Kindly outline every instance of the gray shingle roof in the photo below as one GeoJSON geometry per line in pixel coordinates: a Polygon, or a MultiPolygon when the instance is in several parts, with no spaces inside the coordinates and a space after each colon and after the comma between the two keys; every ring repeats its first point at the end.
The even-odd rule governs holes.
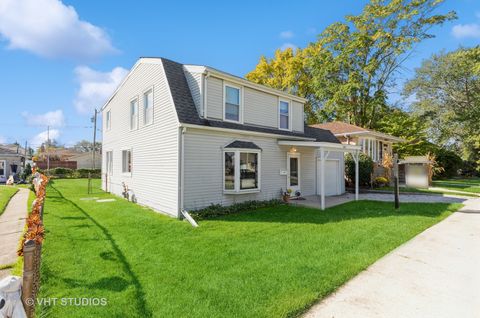
{"type": "Polygon", "coordinates": [[[236,140],[235,141],[224,147],[227,148],[234,148],[251,149],[256,149],[261,150],[261,148],[254,143],[252,142],[236,140]]]}
{"type": "Polygon", "coordinates": [[[305,126],[305,133],[285,131],[272,128],[226,122],[218,120],[209,120],[201,118],[198,113],[192,97],[191,92],[186,79],[182,64],[163,58],[161,58],[165,72],[180,123],[199,125],[219,128],[239,130],[268,133],[286,137],[295,137],[314,138],[315,141],[324,142],[340,143],[336,137],[328,130],[305,126]]]}

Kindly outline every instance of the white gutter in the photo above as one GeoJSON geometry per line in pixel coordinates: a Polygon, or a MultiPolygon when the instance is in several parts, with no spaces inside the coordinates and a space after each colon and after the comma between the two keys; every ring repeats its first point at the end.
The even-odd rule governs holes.
{"type": "Polygon", "coordinates": [[[269,137],[282,138],[286,138],[298,140],[302,140],[308,142],[315,141],[315,139],[306,137],[294,136],[270,133],[259,132],[246,130],[215,127],[201,125],[189,124],[181,123],[180,126],[181,127],[199,129],[229,133],[234,133],[248,135],[262,136],[269,137]]]}
{"type": "Polygon", "coordinates": [[[304,141],[297,141],[283,140],[279,140],[278,143],[279,145],[298,146],[310,147],[325,148],[333,149],[338,150],[347,150],[345,151],[352,150],[361,150],[361,146],[333,143],[326,142],[304,141]]]}
{"type": "Polygon", "coordinates": [[[389,140],[399,142],[404,142],[408,141],[402,138],[398,137],[397,137],[382,133],[378,132],[370,131],[356,131],[358,132],[342,133],[338,133],[333,135],[336,136],[345,137],[355,135],[371,135],[377,137],[383,138],[389,140]]]}

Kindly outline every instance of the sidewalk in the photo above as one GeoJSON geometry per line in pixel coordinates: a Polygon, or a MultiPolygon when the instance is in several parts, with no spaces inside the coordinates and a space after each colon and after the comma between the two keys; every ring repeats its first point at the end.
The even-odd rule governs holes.
{"type": "MultiPolygon", "coordinates": [[[[28,209],[27,205],[29,193],[30,190],[21,187],[18,192],[12,197],[4,212],[0,217],[0,265],[8,265],[16,262],[17,257],[16,253],[19,241],[23,232],[28,209]]],[[[0,278],[8,275],[11,270],[0,270],[0,278]]]]}
{"type": "Polygon", "coordinates": [[[384,317],[435,318],[451,317],[474,318],[480,317],[480,248],[480,199],[469,199],[464,203],[465,207],[398,248],[381,259],[347,283],[336,292],[311,308],[304,317],[335,318],[361,317],[370,318],[384,317]]]}

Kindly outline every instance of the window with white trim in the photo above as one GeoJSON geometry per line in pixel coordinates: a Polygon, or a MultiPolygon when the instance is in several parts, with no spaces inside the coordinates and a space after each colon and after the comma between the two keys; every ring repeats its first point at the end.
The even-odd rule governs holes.
{"type": "Polygon", "coordinates": [[[224,95],[225,93],[224,118],[226,120],[240,122],[240,115],[241,109],[240,105],[241,101],[241,93],[240,88],[234,87],[229,85],[225,85],[225,90],[224,95]]]}
{"type": "Polygon", "coordinates": [[[244,192],[260,190],[260,165],[261,155],[260,151],[248,150],[226,150],[224,153],[224,190],[228,192],[244,192]]]}
{"type": "Polygon", "coordinates": [[[280,129],[289,130],[290,128],[290,103],[286,101],[280,99],[279,104],[279,127],[280,129]]]}
{"type": "Polygon", "coordinates": [[[6,177],[6,161],[4,160],[0,160],[0,176],[5,177],[6,177]]]}
{"type": "Polygon", "coordinates": [[[131,150],[123,150],[122,153],[122,172],[125,173],[131,173],[132,171],[132,154],[131,150]]]}
{"type": "Polygon", "coordinates": [[[113,152],[111,151],[107,151],[106,154],[106,172],[108,175],[112,175],[113,173],[113,152]]]}
{"type": "Polygon", "coordinates": [[[106,112],[106,130],[110,130],[111,128],[111,112],[110,110],[106,112]]]}
{"type": "Polygon", "coordinates": [[[144,103],[144,125],[148,125],[153,123],[153,113],[154,115],[153,108],[153,89],[150,89],[144,93],[144,99],[143,97],[144,103]]]}
{"type": "Polygon", "coordinates": [[[136,98],[130,101],[130,129],[132,130],[136,130],[138,127],[138,98],[136,98]]]}

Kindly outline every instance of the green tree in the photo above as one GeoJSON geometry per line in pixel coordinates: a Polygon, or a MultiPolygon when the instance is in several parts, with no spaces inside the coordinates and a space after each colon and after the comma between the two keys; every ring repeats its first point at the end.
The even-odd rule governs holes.
{"type": "Polygon", "coordinates": [[[416,115],[397,108],[391,108],[385,112],[384,116],[378,121],[376,129],[382,132],[405,139],[407,142],[394,144],[394,151],[399,154],[399,157],[424,155],[428,153],[434,153],[437,151],[438,147],[431,143],[428,138],[428,126],[426,122],[416,115]]]}
{"type": "Polygon", "coordinates": [[[427,123],[430,136],[434,142],[461,153],[464,159],[480,163],[480,62],[480,46],[468,49],[462,48],[450,53],[435,54],[429,59],[423,62],[420,68],[416,69],[415,77],[406,84],[404,92],[406,96],[412,96],[416,99],[412,104],[413,111],[427,123]]]}
{"type": "Polygon", "coordinates": [[[277,51],[272,59],[262,57],[255,70],[246,75],[248,79],[259,83],[298,94],[308,99],[307,116],[309,122],[331,119],[346,121],[363,127],[372,128],[387,109],[387,96],[396,74],[404,61],[408,58],[415,44],[434,36],[428,32],[431,27],[441,24],[456,17],[454,12],[439,15],[433,13],[443,1],[439,0],[372,0],[359,15],[346,17],[346,22],[338,22],[329,26],[320,34],[317,42],[311,44],[305,48],[294,52],[290,49],[283,52],[277,51]]]}

